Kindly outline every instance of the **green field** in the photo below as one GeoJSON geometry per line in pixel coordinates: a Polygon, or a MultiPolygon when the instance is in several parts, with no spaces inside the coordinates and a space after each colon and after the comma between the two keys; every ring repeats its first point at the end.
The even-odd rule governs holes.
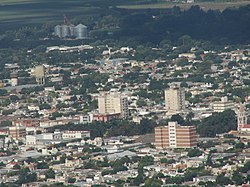
{"type": "Polygon", "coordinates": [[[120,8],[133,9],[146,9],[150,8],[154,9],[171,8],[175,6],[179,6],[182,9],[187,9],[194,5],[199,5],[203,10],[216,9],[223,10],[227,8],[238,8],[238,7],[250,4],[250,1],[248,0],[241,0],[237,1],[225,1],[207,2],[188,3],[180,3],[166,2],[162,2],[151,4],[147,4],[129,5],[119,6],[120,8]]]}
{"type": "Polygon", "coordinates": [[[249,4],[250,2],[249,0],[238,0],[227,2],[221,0],[211,3],[204,2],[192,4],[174,3],[163,2],[157,3],[153,3],[148,0],[0,0],[0,30],[3,30],[15,28],[26,25],[39,25],[47,23],[58,24],[63,23],[63,16],[67,15],[68,19],[72,20],[79,16],[83,20],[82,18],[89,16],[89,17],[98,15],[102,15],[105,11],[107,13],[111,10],[108,8],[116,6],[120,8],[131,9],[137,9],[160,8],[170,8],[174,6],[179,6],[184,9],[185,9],[193,5],[200,5],[202,8],[207,9],[211,8],[214,9],[219,9],[221,10],[227,7],[240,7],[238,6],[249,4]]]}
{"type": "Polygon", "coordinates": [[[14,27],[18,27],[18,25],[22,26],[28,24],[36,24],[53,23],[57,24],[63,22],[63,16],[66,14],[69,20],[73,19],[77,16],[90,16],[100,14],[101,10],[100,6],[103,6],[103,1],[99,0],[0,0],[0,28],[1,30],[10,28],[14,27]]]}

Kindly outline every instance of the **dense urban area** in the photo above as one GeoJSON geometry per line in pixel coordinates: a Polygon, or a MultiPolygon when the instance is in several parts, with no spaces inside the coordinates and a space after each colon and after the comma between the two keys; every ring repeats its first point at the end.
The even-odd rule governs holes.
{"type": "Polygon", "coordinates": [[[250,122],[249,118],[250,104],[250,5],[230,9],[205,11],[197,5],[185,10],[176,7],[165,9],[130,10],[114,7],[101,6],[102,10],[109,9],[97,15],[84,17],[62,15],[61,22],[52,22],[34,25],[18,26],[4,30],[0,28],[0,187],[67,187],[71,186],[90,187],[133,187],[202,186],[206,187],[227,186],[250,186],[250,122]]]}

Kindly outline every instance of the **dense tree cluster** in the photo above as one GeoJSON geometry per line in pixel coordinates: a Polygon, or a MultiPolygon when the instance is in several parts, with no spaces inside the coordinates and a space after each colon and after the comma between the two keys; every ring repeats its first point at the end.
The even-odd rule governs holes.
{"type": "Polygon", "coordinates": [[[226,133],[230,131],[231,130],[236,130],[237,126],[236,119],[236,115],[234,111],[230,110],[226,110],[226,111],[219,113],[215,113],[209,117],[203,119],[197,129],[198,133],[202,136],[209,137],[215,137],[216,135],[217,134],[226,133]]]}
{"type": "Polygon", "coordinates": [[[249,22],[250,19],[249,14],[250,6],[241,7],[238,9],[227,9],[222,12],[218,11],[210,10],[206,12],[202,10],[199,6],[193,6],[188,10],[182,11],[177,7],[174,8],[175,11],[169,12],[162,12],[153,10],[143,13],[135,13],[125,16],[121,24],[121,31],[116,34],[119,38],[127,37],[154,42],[158,42],[164,39],[172,40],[172,39],[176,40],[179,38],[183,44],[190,42],[189,38],[181,38],[182,36],[187,35],[197,39],[211,40],[223,43],[228,42],[248,42],[250,39],[248,33],[250,23],[249,22]],[[142,36],[141,33],[145,33],[142,36]]]}
{"type": "Polygon", "coordinates": [[[129,136],[136,135],[140,134],[140,135],[149,133],[153,133],[154,129],[155,128],[157,124],[154,120],[142,119],[140,123],[141,124],[136,124],[127,120],[115,120],[107,122],[96,122],[96,121],[89,124],[71,124],[59,126],[54,127],[56,128],[51,128],[50,131],[54,131],[55,129],[66,130],[89,130],[91,134],[91,138],[108,136],[108,137],[124,135],[125,136],[129,136]]]}

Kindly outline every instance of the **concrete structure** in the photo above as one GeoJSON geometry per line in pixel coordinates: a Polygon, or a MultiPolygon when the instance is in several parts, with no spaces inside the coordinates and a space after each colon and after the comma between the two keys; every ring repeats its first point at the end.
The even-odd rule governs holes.
{"type": "Polygon", "coordinates": [[[45,84],[45,67],[42,65],[38,65],[40,66],[36,66],[34,70],[34,74],[36,79],[36,82],[39,84],[45,84]]]}
{"type": "Polygon", "coordinates": [[[46,133],[34,135],[27,135],[26,138],[26,145],[28,146],[45,145],[57,144],[62,142],[62,133],[60,132],[56,132],[52,133],[46,133]]]}
{"type": "Polygon", "coordinates": [[[118,92],[101,92],[98,98],[98,105],[99,113],[102,114],[120,114],[122,118],[127,118],[129,115],[128,104],[128,100],[126,96],[118,92]]]}
{"type": "Polygon", "coordinates": [[[165,100],[166,110],[169,112],[174,112],[181,111],[185,110],[185,92],[184,88],[179,87],[177,86],[173,86],[175,87],[170,87],[170,88],[165,90],[165,100]]]}
{"type": "Polygon", "coordinates": [[[9,127],[9,134],[10,138],[12,138],[14,140],[19,140],[25,138],[26,134],[26,130],[25,127],[24,127],[17,125],[15,126],[13,126],[9,127]]]}
{"type": "Polygon", "coordinates": [[[64,131],[62,135],[62,138],[65,139],[82,139],[87,137],[88,139],[90,136],[90,131],[64,131]]]}
{"type": "Polygon", "coordinates": [[[91,121],[100,121],[105,122],[109,121],[113,119],[119,119],[121,117],[120,113],[104,114],[96,113],[92,113],[94,114],[90,114],[91,119],[93,120],[91,121]]]}
{"type": "Polygon", "coordinates": [[[197,140],[196,128],[193,126],[181,126],[175,122],[169,122],[167,126],[156,127],[155,130],[155,145],[157,149],[176,148],[191,148],[196,146],[197,145],[196,138],[197,140]]]}
{"type": "Polygon", "coordinates": [[[240,104],[240,107],[238,111],[237,112],[237,130],[240,132],[250,132],[250,124],[247,124],[247,113],[246,113],[244,104],[240,104]]]}
{"type": "Polygon", "coordinates": [[[78,25],[74,27],[74,36],[78,39],[87,39],[88,35],[88,31],[86,26],[82,24],[78,24],[78,25]]]}
{"type": "Polygon", "coordinates": [[[70,37],[71,36],[70,33],[71,33],[70,30],[70,26],[66,25],[62,25],[61,27],[62,31],[62,38],[70,37]]]}
{"type": "Polygon", "coordinates": [[[55,133],[47,133],[31,135],[27,135],[26,138],[26,144],[27,146],[46,145],[56,144],[60,143],[64,141],[75,139],[82,139],[88,137],[89,139],[90,135],[90,131],[66,131],[62,132],[58,131],[53,132],[55,133]]]}
{"type": "Polygon", "coordinates": [[[30,118],[27,118],[23,119],[17,119],[13,121],[12,120],[12,125],[15,126],[31,127],[38,127],[39,125],[39,120],[37,119],[30,118]]]}
{"type": "Polygon", "coordinates": [[[64,38],[75,37],[77,39],[87,39],[88,37],[88,31],[87,26],[83,25],[84,24],[79,24],[76,26],[72,25],[74,24],[66,25],[68,24],[64,24],[62,25],[56,25],[54,29],[54,35],[59,37],[60,38],[64,38]]]}
{"type": "Polygon", "coordinates": [[[54,33],[56,37],[57,35],[60,39],[62,36],[62,29],[61,25],[56,25],[54,29],[54,33]]]}
{"type": "Polygon", "coordinates": [[[235,104],[231,101],[228,100],[227,96],[224,97],[223,98],[222,96],[221,101],[217,101],[212,104],[213,111],[216,112],[222,112],[228,109],[235,109],[235,104]]]}

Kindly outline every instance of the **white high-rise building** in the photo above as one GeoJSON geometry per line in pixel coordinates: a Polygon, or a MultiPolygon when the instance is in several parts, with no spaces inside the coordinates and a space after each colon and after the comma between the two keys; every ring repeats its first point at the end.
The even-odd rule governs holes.
{"type": "Polygon", "coordinates": [[[184,88],[179,87],[175,86],[174,87],[170,87],[170,88],[165,90],[165,102],[166,110],[169,112],[174,112],[181,111],[185,110],[185,92],[184,88]]]}
{"type": "Polygon", "coordinates": [[[127,118],[129,115],[128,104],[128,100],[126,96],[118,92],[101,92],[98,98],[98,105],[99,113],[102,114],[111,114],[120,113],[122,118],[127,118]]]}

